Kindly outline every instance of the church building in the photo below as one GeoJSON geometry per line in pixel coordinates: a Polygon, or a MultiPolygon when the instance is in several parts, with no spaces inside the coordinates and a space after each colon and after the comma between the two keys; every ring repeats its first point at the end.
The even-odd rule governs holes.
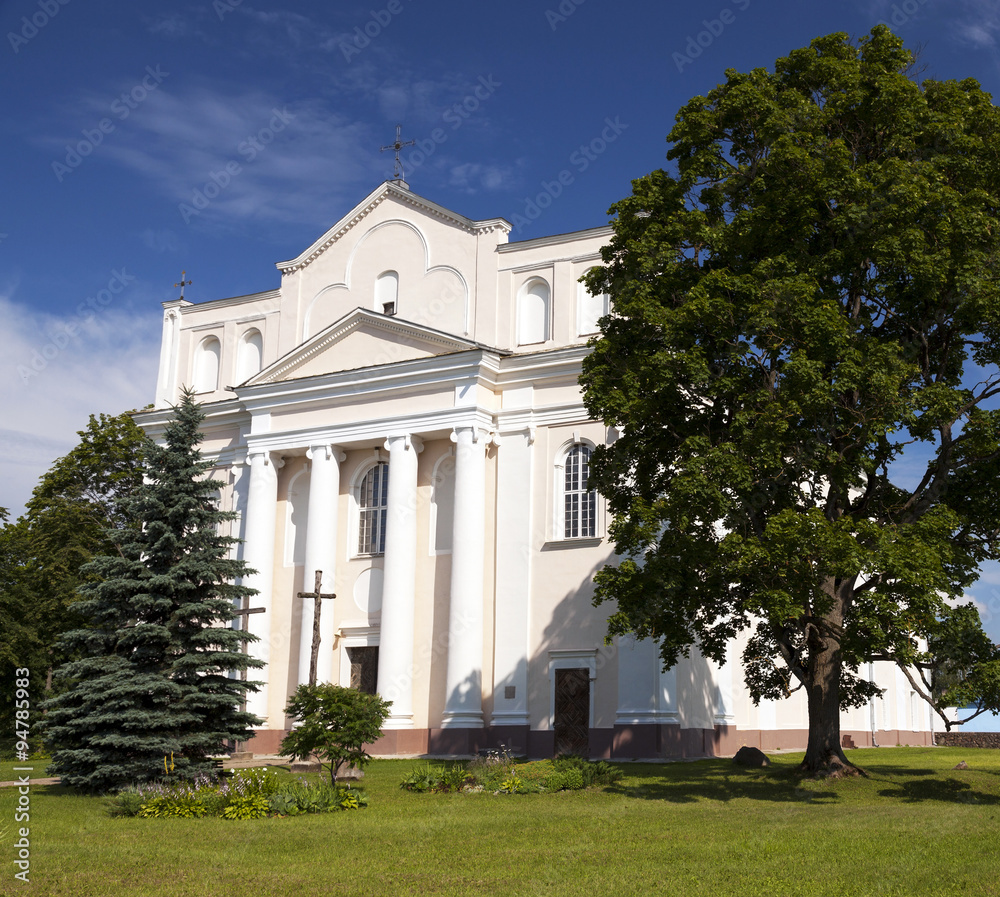
{"type": "MultiPolygon", "coordinates": [[[[267,664],[256,676],[267,681],[247,704],[264,722],[247,749],[274,753],[290,725],[283,708],[298,684],[309,681],[315,601],[320,600],[317,679],[377,692],[393,703],[375,754],[467,754],[503,743],[517,753],[548,757],[561,751],[611,759],[733,754],[743,743],[767,749],[805,747],[808,724],[804,695],[753,705],[743,682],[737,645],[722,668],[696,653],[663,672],[655,643],[620,637],[605,645],[608,606],[593,607],[593,574],[614,559],[604,501],[587,486],[591,451],[616,436],[583,407],[578,375],[608,298],[590,296],[580,282],[612,234],[609,226],[513,242],[505,219],[472,220],[421,197],[399,178],[380,185],[297,257],[280,263],[278,289],[196,303],[182,298],[164,303],[163,334],[155,406],[135,419],[154,439],[161,433],[184,386],[193,386],[206,413],[203,450],[223,484],[221,506],[237,513],[231,525],[257,592],[241,622],[260,639],[248,649],[267,664]]],[[[884,697],[842,715],[843,732],[857,744],[930,744],[931,712],[892,665],[874,663],[866,673],[885,689],[884,697]]]]}

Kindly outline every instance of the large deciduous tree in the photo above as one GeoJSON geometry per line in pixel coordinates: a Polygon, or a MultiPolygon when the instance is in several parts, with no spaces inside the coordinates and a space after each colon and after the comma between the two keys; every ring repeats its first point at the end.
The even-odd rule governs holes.
{"type": "Polygon", "coordinates": [[[143,525],[112,530],[115,551],[97,558],[83,569],[96,580],[84,586],[76,610],[87,623],[62,638],[77,658],[56,671],[66,689],[48,703],[44,737],[53,750],[52,768],[65,783],[89,791],[107,791],[132,782],[148,781],[163,773],[165,756],[173,755],[174,772],[189,777],[213,769],[209,755],[224,752],[227,742],[249,739],[257,718],[241,708],[248,690],[256,690],[257,683],[243,681],[235,674],[263,664],[240,651],[251,635],[227,626],[235,615],[235,601],[253,592],[235,582],[249,571],[243,562],[229,557],[236,540],[220,531],[220,525],[234,516],[219,509],[217,491],[222,484],[207,477],[211,466],[200,454],[202,410],[187,393],[164,432],[162,445],[147,444],[145,482],[120,511],[143,525]]]}
{"type": "MultiPolygon", "coordinates": [[[[746,679],[753,699],[782,697],[800,685],[808,693],[809,741],[803,767],[812,772],[853,771],[840,748],[840,708],[861,705],[878,692],[861,665],[873,658],[893,659],[913,675],[928,658],[927,644],[946,645],[948,608],[976,578],[981,561],[997,557],[1000,522],[1000,174],[1000,114],[976,81],[917,81],[913,55],[882,25],[855,44],[844,33],[823,37],[777,61],[774,71],[727,72],[724,84],[683,106],[668,137],[674,172],[659,170],[633,182],[633,194],[612,207],[614,234],[600,268],[587,278],[592,293],[609,292],[613,308],[584,366],[585,401],[591,414],[621,431],[616,442],[595,452],[590,480],[609,500],[619,564],[598,572],[596,601],[617,601],[610,631],[657,638],[668,667],[695,645],[717,661],[743,632],[746,679]]],[[[980,646],[963,658],[996,665],[996,648],[982,641],[979,620],[963,616],[961,643],[980,646]]]]}
{"type": "MultiPolygon", "coordinates": [[[[112,415],[91,416],[86,429],[79,431],[80,442],[66,455],[58,459],[35,487],[24,514],[15,522],[4,524],[0,533],[0,689],[12,695],[17,669],[28,668],[32,705],[40,704],[50,669],[70,658],[56,647],[60,634],[81,625],[74,607],[80,585],[86,580],[80,569],[94,557],[115,550],[108,531],[139,526],[121,510],[142,482],[144,436],[128,414],[112,415]]],[[[12,733],[12,705],[0,708],[0,730],[12,733]]]]}

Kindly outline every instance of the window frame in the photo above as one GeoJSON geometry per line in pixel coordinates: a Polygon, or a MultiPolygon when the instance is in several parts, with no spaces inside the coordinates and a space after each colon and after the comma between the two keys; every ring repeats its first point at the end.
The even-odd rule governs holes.
{"type": "Polygon", "coordinates": [[[356,508],[352,558],[384,557],[385,549],[385,540],[388,512],[388,488],[389,466],[387,461],[379,459],[358,472],[353,492],[356,508]],[[366,482],[375,471],[381,469],[381,483],[375,487],[381,491],[384,502],[373,506],[366,506],[364,503],[367,491],[366,482]],[[378,545],[373,544],[373,539],[366,537],[365,527],[367,512],[377,512],[378,530],[378,545]],[[378,548],[381,550],[365,550],[364,546],[378,548]]]}
{"type": "MultiPolygon", "coordinates": [[[[578,450],[586,450],[587,454],[586,460],[589,480],[589,466],[593,451],[596,447],[593,442],[575,434],[573,439],[565,443],[557,453],[554,466],[553,489],[552,539],[556,542],[566,543],[599,541],[603,536],[600,515],[601,505],[595,488],[567,490],[567,480],[570,474],[570,460],[578,450]],[[591,525],[587,532],[582,532],[578,524],[575,534],[567,534],[567,500],[570,495],[578,496],[582,499],[589,497],[591,505],[590,521],[591,525]]],[[[583,518],[578,513],[577,518],[579,523],[583,518]]]]}

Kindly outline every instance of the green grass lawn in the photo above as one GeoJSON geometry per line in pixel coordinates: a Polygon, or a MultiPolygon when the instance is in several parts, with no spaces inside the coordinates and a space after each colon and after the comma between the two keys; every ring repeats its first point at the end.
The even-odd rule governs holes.
{"type": "MultiPolygon", "coordinates": [[[[524,795],[416,794],[400,790],[399,782],[419,761],[375,761],[363,781],[371,806],[361,811],[238,822],[215,819],[112,819],[105,814],[102,799],[78,796],[59,787],[37,786],[31,792],[31,885],[13,880],[13,810],[17,789],[0,791],[0,827],[3,831],[0,893],[81,897],[184,895],[239,897],[338,895],[741,895],[832,895],[1000,895],[1000,751],[885,747],[849,753],[870,777],[829,782],[800,781],[792,772],[801,755],[778,755],[768,770],[739,770],[728,759],[668,764],[625,764],[625,778],[615,786],[582,792],[524,795]],[[970,770],[951,769],[964,758],[970,770]]],[[[0,773],[7,781],[12,764],[2,764],[0,773]]]]}

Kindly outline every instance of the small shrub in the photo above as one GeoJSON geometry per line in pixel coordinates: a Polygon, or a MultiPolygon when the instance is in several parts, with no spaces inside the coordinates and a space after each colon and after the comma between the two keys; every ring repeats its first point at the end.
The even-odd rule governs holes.
{"type": "Polygon", "coordinates": [[[405,778],[401,784],[401,789],[422,793],[435,789],[439,785],[441,780],[438,772],[428,765],[422,768],[418,768],[413,770],[410,775],[405,778]]]}
{"type": "Polygon", "coordinates": [[[497,791],[500,793],[507,793],[509,794],[520,793],[524,785],[523,780],[516,775],[510,774],[502,780],[497,791]]]}
{"type": "Polygon", "coordinates": [[[108,814],[113,817],[135,817],[139,815],[146,797],[140,789],[133,787],[128,787],[107,799],[105,803],[108,814]]]}
{"type": "Polygon", "coordinates": [[[180,792],[168,792],[153,796],[144,802],[138,815],[145,818],[199,818],[207,815],[206,810],[197,795],[180,792]]]}
{"type": "Polygon", "coordinates": [[[222,814],[225,819],[255,819],[267,817],[270,809],[268,798],[260,794],[231,797],[222,814]]]}

